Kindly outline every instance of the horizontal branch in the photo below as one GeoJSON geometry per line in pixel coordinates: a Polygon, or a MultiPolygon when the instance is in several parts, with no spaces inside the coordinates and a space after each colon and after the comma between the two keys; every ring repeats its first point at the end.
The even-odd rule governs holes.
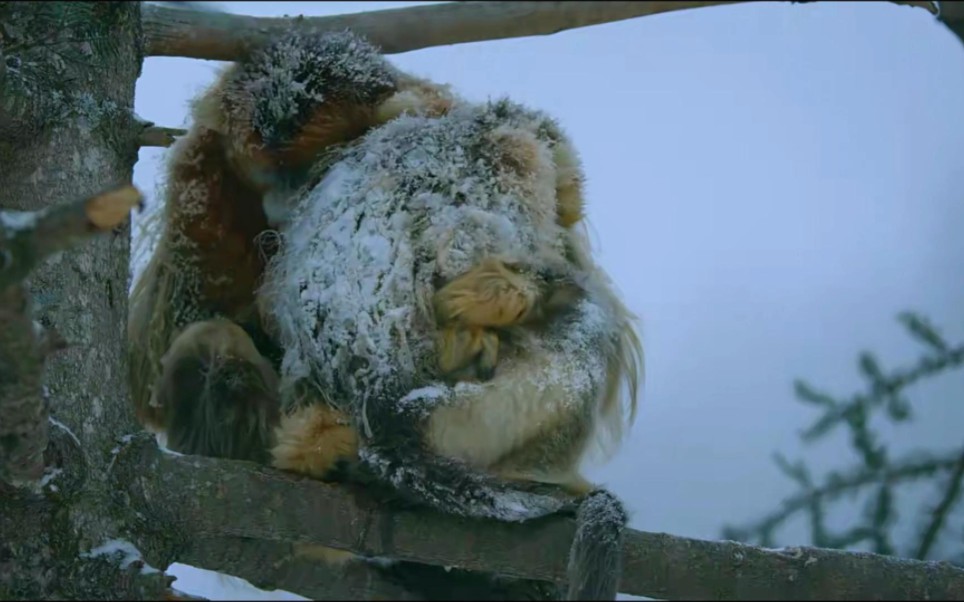
{"type": "MultiPolygon", "coordinates": [[[[580,2],[501,2],[493,1],[459,2],[320,17],[269,18],[236,15],[212,11],[193,11],[154,5],[143,5],[142,17],[147,56],[174,56],[227,61],[241,59],[248,50],[294,28],[309,31],[330,31],[350,29],[365,37],[388,55],[439,46],[493,40],[548,35],[572,29],[680,10],[742,3],[747,0],[723,1],[654,1],[612,2],[595,0],[580,2]]],[[[922,7],[936,14],[934,2],[893,0],[894,4],[922,7]]]]}
{"type": "Polygon", "coordinates": [[[170,147],[178,138],[186,133],[186,129],[154,126],[144,128],[138,137],[138,145],[141,147],[170,147]]]}
{"type": "Polygon", "coordinates": [[[330,564],[310,553],[310,546],[274,541],[268,541],[236,537],[218,537],[205,539],[199,538],[192,541],[189,548],[177,558],[178,562],[243,578],[256,587],[265,590],[279,589],[296,593],[314,600],[417,600],[401,586],[385,579],[373,564],[365,562],[350,562],[340,565],[330,564]]]}
{"type": "Polygon", "coordinates": [[[42,395],[42,372],[45,355],[65,345],[55,331],[42,331],[36,327],[30,315],[28,299],[21,283],[43,259],[99,232],[109,231],[124,219],[132,207],[140,201],[140,195],[133,187],[127,186],[69,204],[59,205],[37,212],[16,212],[0,211],[0,480],[17,484],[36,483],[42,476],[44,468],[43,455],[48,443],[48,412],[42,395]]]}
{"type": "MultiPolygon", "coordinates": [[[[111,472],[119,487],[130,483],[127,502],[144,515],[153,517],[163,528],[190,534],[191,538],[243,537],[280,542],[327,545],[365,555],[505,574],[514,577],[563,583],[574,524],[570,518],[555,516],[523,524],[468,519],[420,511],[394,511],[378,506],[363,493],[247,463],[173,454],[161,451],[149,435],[136,435],[118,452],[111,472]]],[[[811,548],[768,550],[735,542],[707,541],[630,530],[625,538],[622,593],[665,599],[736,599],[854,600],[886,598],[896,600],[964,600],[964,571],[946,563],[922,562],[878,555],[811,548]]]]}

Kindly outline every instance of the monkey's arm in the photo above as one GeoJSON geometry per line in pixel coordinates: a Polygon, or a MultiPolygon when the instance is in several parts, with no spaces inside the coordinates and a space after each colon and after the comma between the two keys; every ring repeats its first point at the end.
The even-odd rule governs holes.
{"type": "Polygon", "coordinates": [[[156,218],[161,229],[158,245],[148,265],[132,291],[128,325],[132,394],[139,419],[151,426],[163,426],[163,409],[151,403],[153,388],[161,373],[161,359],[179,332],[190,323],[222,315],[242,323],[252,319],[255,288],[263,266],[263,259],[257,248],[256,236],[266,227],[258,193],[240,181],[231,168],[224,151],[220,134],[198,124],[175,146],[171,159],[164,207],[156,218]]]}

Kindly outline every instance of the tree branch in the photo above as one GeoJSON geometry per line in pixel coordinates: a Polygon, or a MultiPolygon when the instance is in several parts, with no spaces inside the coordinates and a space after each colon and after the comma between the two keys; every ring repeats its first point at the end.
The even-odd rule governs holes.
{"type": "Polygon", "coordinates": [[[57,333],[38,331],[30,315],[27,295],[20,285],[24,279],[44,258],[69,247],[97,233],[108,231],[125,219],[132,207],[141,201],[140,193],[132,187],[127,186],[75,202],[36,212],[0,212],[0,352],[0,480],[16,484],[34,482],[42,476],[44,465],[43,454],[48,442],[48,413],[42,394],[42,371],[45,354],[61,346],[57,333]]]}
{"type": "Polygon", "coordinates": [[[19,283],[43,260],[53,254],[71,247],[96,234],[106,232],[121,224],[133,208],[143,202],[140,192],[132,186],[122,186],[76,202],[55,206],[38,212],[12,212],[0,211],[0,290],[19,283]]]}
{"type": "Polygon", "coordinates": [[[141,147],[169,147],[175,142],[177,138],[185,134],[186,130],[179,128],[175,128],[154,126],[150,126],[143,129],[138,138],[138,145],[141,147]]]}
{"type": "Polygon", "coordinates": [[[236,537],[218,537],[193,540],[188,550],[178,558],[178,562],[241,577],[257,587],[265,590],[280,589],[297,593],[315,600],[371,600],[375,599],[414,600],[418,599],[399,585],[386,581],[374,565],[361,561],[350,561],[342,565],[331,565],[313,555],[308,545],[236,537]]]}
{"type": "MultiPolygon", "coordinates": [[[[158,448],[152,436],[135,435],[118,452],[110,474],[119,486],[130,483],[124,502],[158,522],[154,528],[190,534],[191,538],[245,537],[280,542],[321,544],[366,555],[503,574],[516,577],[561,583],[565,580],[567,555],[574,528],[572,519],[556,516],[524,524],[474,520],[420,511],[393,512],[347,486],[336,486],[247,463],[165,453],[158,448]]],[[[922,562],[878,555],[811,548],[770,550],[733,542],[704,541],[630,530],[625,539],[622,593],[665,599],[813,599],[861,600],[866,598],[951,600],[964,598],[964,571],[946,563],[922,562]]]]}
{"type": "Polygon", "coordinates": [[[728,527],[724,532],[724,536],[742,540],[751,536],[763,543],[771,539],[773,532],[798,512],[841,496],[881,482],[899,483],[932,476],[937,473],[953,471],[959,462],[959,454],[964,452],[956,452],[946,457],[935,458],[927,457],[921,458],[912,456],[895,462],[884,470],[872,470],[861,466],[847,473],[833,475],[822,485],[815,487],[809,484],[805,490],[784,500],[778,509],[750,525],[738,528],[728,527]]]}
{"type": "Polygon", "coordinates": [[[952,474],[947,482],[946,489],[940,501],[933,511],[921,538],[915,557],[922,560],[926,559],[948,517],[951,510],[959,498],[964,480],[964,449],[960,453],[952,474]]]}
{"type": "MultiPolygon", "coordinates": [[[[483,41],[553,34],[572,29],[680,10],[742,3],[747,0],[732,1],[538,2],[458,2],[321,17],[269,18],[236,15],[211,11],[194,11],[147,4],[141,9],[147,56],[174,56],[227,61],[241,59],[249,50],[292,28],[320,31],[351,29],[381,48],[386,55],[433,47],[483,41]]],[[[891,0],[893,4],[922,7],[936,14],[934,2],[891,0]]]]}

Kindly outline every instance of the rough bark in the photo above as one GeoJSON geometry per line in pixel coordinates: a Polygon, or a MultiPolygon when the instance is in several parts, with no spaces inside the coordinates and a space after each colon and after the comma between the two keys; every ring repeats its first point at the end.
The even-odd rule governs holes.
{"type": "MultiPolygon", "coordinates": [[[[223,461],[162,452],[150,436],[133,437],[116,455],[112,476],[119,488],[128,483],[125,502],[155,521],[155,529],[171,534],[189,534],[197,543],[226,536],[291,544],[322,544],[371,556],[465,569],[489,571],[510,576],[562,584],[565,580],[568,548],[574,532],[573,520],[559,516],[523,524],[473,520],[418,511],[393,511],[376,505],[359,492],[243,462],[223,461]]],[[[870,554],[811,548],[770,550],[734,542],[702,541],[662,534],[630,531],[625,538],[622,593],[666,599],[762,600],[964,599],[964,571],[947,563],[923,562],[870,554]]],[[[276,568],[234,560],[250,572],[243,576],[259,583],[277,583],[276,568]]],[[[212,545],[201,545],[189,558],[203,567],[212,545]]],[[[218,568],[233,564],[215,557],[218,568]]]]}
{"type": "Polygon", "coordinates": [[[32,320],[29,300],[21,284],[31,271],[48,256],[63,251],[92,236],[114,228],[127,218],[132,207],[141,201],[140,193],[134,187],[125,187],[73,203],[31,212],[0,212],[0,322],[5,326],[0,332],[0,479],[12,483],[28,484],[41,478],[44,469],[43,452],[47,446],[48,410],[45,403],[42,385],[42,368],[47,355],[67,347],[61,336],[54,328],[38,329],[32,320]]]}
{"type": "MultiPolygon", "coordinates": [[[[126,565],[116,554],[81,556],[108,540],[124,537],[125,525],[111,504],[105,459],[116,444],[115,436],[135,429],[126,395],[124,353],[129,244],[129,224],[48,260],[33,271],[24,288],[34,308],[31,317],[62,334],[69,347],[47,359],[43,372],[44,394],[53,420],[43,426],[52,432],[45,454],[46,471],[40,491],[0,484],[0,599],[100,598],[115,597],[157,598],[166,590],[168,580],[161,572],[142,572],[135,562],[126,565]]],[[[134,87],[141,63],[139,6],[134,3],[0,2],[3,67],[0,80],[0,209],[36,211],[130,182],[137,148],[132,110],[134,87]]],[[[40,396],[39,369],[20,384],[40,396]]],[[[32,336],[21,317],[17,335],[32,336]]]]}
{"type": "Polygon", "coordinates": [[[298,544],[237,537],[195,538],[178,558],[179,562],[242,577],[257,587],[268,590],[279,589],[294,592],[314,600],[369,600],[373,599],[418,600],[401,586],[386,582],[376,565],[362,561],[351,561],[343,567],[333,567],[312,556],[309,550],[298,544]]]}

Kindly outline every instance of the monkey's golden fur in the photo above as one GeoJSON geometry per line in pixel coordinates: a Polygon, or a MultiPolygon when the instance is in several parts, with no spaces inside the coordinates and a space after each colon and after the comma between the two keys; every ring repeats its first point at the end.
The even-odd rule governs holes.
{"type": "MultiPolygon", "coordinates": [[[[279,145],[268,145],[252,125],[253,99],[235,85],[240,65],[234,65],[194,104],[192,129],[172,149],[159,244],[132,293],[129,324],[131,387],[138,418],[154,432],[168,429],[175,406],[193,403],[193,392],[172,381],[167,365],[174,359],[190,356],[235,357],[250,363],[262,378],[259,388],[276,387],[279,349],[270,300],[260,297],[261,280],[275,250],[265,237],[285,208],[269,211],[267,194],[274,174],[313,167],[329,152],[406,113],[441,117],[461,102],[444,87],[395,71],[395,83],[362,102],[353,96],[326,95],[291,137],[279,145]]],[[[643,352],[630,315],[599,268],[593,263],[584,229],[583,175],[576,152],[560,132],[552,132],[551,158],[555,175],[555,221],[566,233],[568,267],[584,275],[614,314],[621,332],[605,356],[604,392],[590,404],[596,419],[565,409],[572,392],[561,382],[558,390],[540,391],[524,372],[545,370],[552,357],[531,357],[498,377],[503,346],[516,356],[541,329],[552,328],[552,317],[574,306],[584,292],[570,283],[518,270],[511,260],[489,256],[464,273],[438,285],[430,303],[437,325],[436,350],[439,373],[451,381],[490,381],[481,397],[434,411],[423,435],[431,451],[507,480],[553,482],[579,495],[594,488],[580,473],[579,463],[591,437],[590,421],[602,426],[611,442],[619,439],[624,421],[620,388],[626,384],[633,420],[643,352]]],[[[281,413],[278,399],[262,399],[259,418],[274,431],[261,442],[275,467],[325,479],[340,462],[357,458],[361,441],[356,420],[314,392],[300,388],[304,398],[289,413],[281,413]]],[[[490,137],[504,168],[523,177],[542,165],[545,143],[529,130],[507,129],[490,137]]]]}

